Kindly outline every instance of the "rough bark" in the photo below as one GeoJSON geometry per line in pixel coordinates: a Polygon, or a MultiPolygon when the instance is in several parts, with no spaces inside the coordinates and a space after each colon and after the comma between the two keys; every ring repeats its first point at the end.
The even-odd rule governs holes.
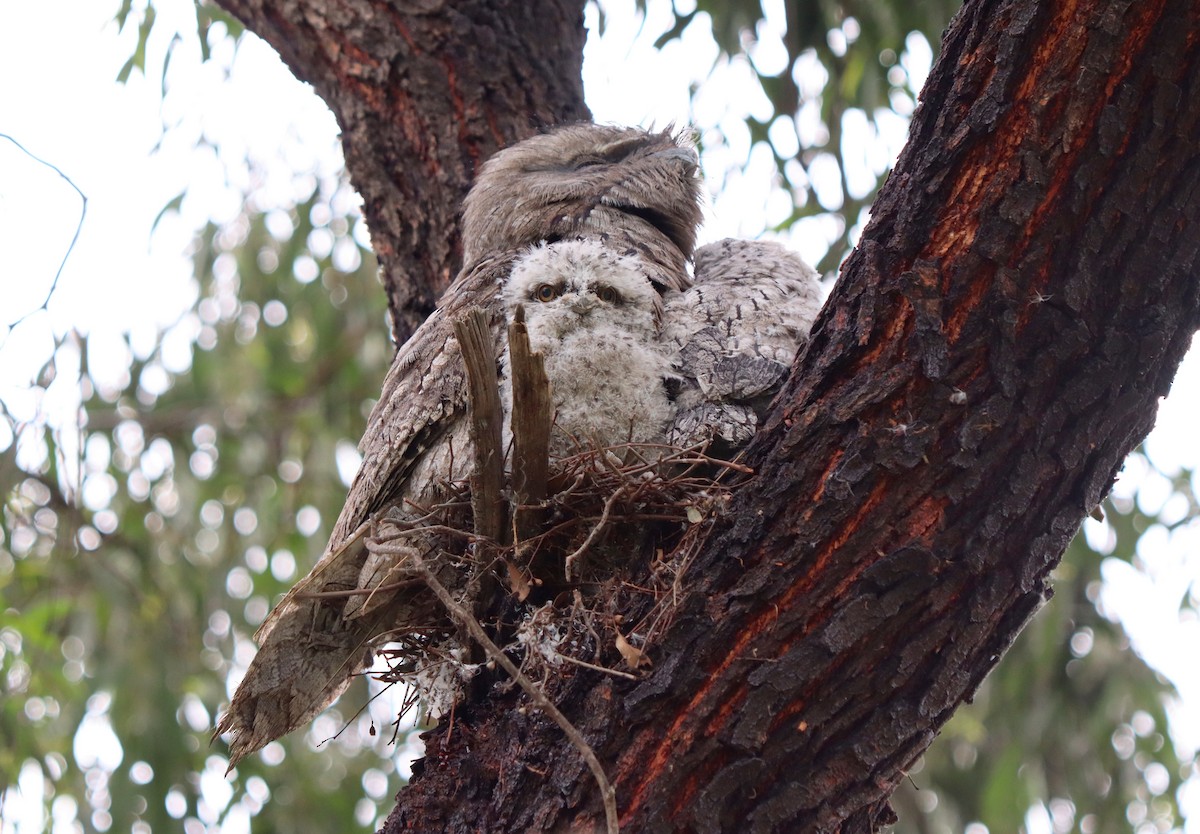
{"type": "MultiPolygon", "coordinates": [[[[748,461],[757,471],[688,573],[690,593],[655,655],[656,670],[638,683],[577,670],[553,684],[553,695],[609,769],[626,831],[873,831],[891,817],[886,798],[951,714],[975,689],[1049,592],[1045,579],[1086,513],[1105,495],[1126,454],[1145,435],[1200,317],[1200,7],[1187,0],[969,1],[949,29],[913,122],[910,141],[875,206],[872,218],[748,461]]],[[[586,767],[555,726],[523,703],[520,691],[494,692],[430,735],[427,758],[388,822],[385,831],[589,831],[600,823],[600,799],[586,767]]],[[[414,229],[445,229],[447,206],[403,201],[395,173],[417,162],[363,163],[364,145],[411,148],[414,160],[480,153],[487,142],[458,128],[488,122],[432,103],[401,83],[397,57],[413,54],[399,24],[381,28],[349,58],[341,11],[326,30],[277,22],[305,4],[221,0],[226,7],[259,9],[246,20],[274,44],[282,31],[324,41],[320,48],[293,44],[287,60],[328,97],[372,66],[375,93],[333,106],[343,123],[356,184],[363,190],[393,288],[424,261],[404,248],[414,229]],[[373,135],[384,127],[410,145],[373,135]]],[[[507,72],[532,79],[550,67],[526,53],[520,60],[487,62],[491,82],[507,72]]],[[[471,58],[422,52],[431,67],[453,59],[461,79],[471,58]]],[[[460,13],[438,9],[443,33],[461,24],[460,13]]],[[[444,281],[445,273],[417,281],[424,292],[444,281]]],[[[497,4],[497,18],[525,12],[497,4]]],[[[401,293],[396,308],[421,309],[401,293]]],[[[384,2],[367,4],[391,21],[384,2]]]]}
{"type": "Polygon", "coordinates": [[[495,151],[547,125],[591,118],[583,100],[581,69],[584,38],[582,0],[426,0],[404,3],[381,0],[216,0],[220,5],[275,48],[298,78],[310,83],[332,109],[341,128],[347,168],[360,195],[388,298],[396,344],[401,344],[429,313],[462,264],[458,217],[461,202],[480,164],[495,151]]]}

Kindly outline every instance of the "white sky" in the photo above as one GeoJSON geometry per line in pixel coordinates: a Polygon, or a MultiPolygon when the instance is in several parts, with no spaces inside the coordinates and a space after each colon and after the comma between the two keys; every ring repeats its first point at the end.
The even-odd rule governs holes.
{"type": "MultiPolygon", "coordinates": [[[[235,56],[225,46],[203,67],[194,41],[185,37],[171,56],[170,96],[161,97],[161,60],[172,32],[195,30],[191,0],[160,0],[146,79],[135,72],[128,85],[114,83],[119,69],[134,49],[134,26],[118,37],[112,19],[118,2],[0,0],[0,130],[61,169],[89,197],[87,220],[47,312],[35,312],[10,334],[7,324],[38,309],[79,218],[79,197],[62,179],[0,138],[0,373],[0,398],[19,420],[70,421],[72,395],[66,388],[41,399],[28,385],[52,349],[52,338],[73,328],[91,335],[90,372],[119,379],[128,355],[121,334],[131,332],[135,351],[142,353],[191,306],[197,293],[186,251],[195,231],[207,220],[226,221],[235,215],[250,177],[244,159],[255,160],[262,205],[288,202],[295,171],[327,176],[342,164],[334,119],[308,87],[295,81],[270,50],[247,37],[235,56]],[[187,189],[181,212],[164,215],[153,234],[150,227],[165,204],[187,189]],[[195,148],[201,136],[221,149],[195,148]]],[[[766,101],[739,84],[751,75],[745,58],[721,66],[714,82],[691,102],[688,91],[715,57],[715,48],[698,27],[659,54],[647,47],[669,21],[662,10],[643,25],[634,20],[632,0],[609,2],[605,41],[589,40],[584,71],[589,103],[598,121],[665,125],[669,122],[719,125],[727,143],[703,160],[710,183],[723,180],[723,193],[712,201],[703,238],[756,235],[788,213],[787,201],[769,193],[775,167],[769,155],[751,149],[741,116],[770,114],[766,101]],[[728,173],[749,161],[746,173],[728,173]]],[[[1180,689],[1173,734],[1186,755],[1200,743],[1200,626],[1192,615],[1179,616],[1179,603],[1200,576],[1200,522],[1193,521],[1170,534],[1155,532],[1142,544],[1139,569],[1109,560],[1102,604],[1125,623],[1139,652],[1180,689]]],[[[1200,468],[1200,442],[1194,425],[1200,386],[1200,358],[1186,360],[1147,447],[1158,468],[1200,468]]],[[[1134,463],[1117,494],[1138,497],[1144,510],[1155,511],[1168,500],[1163,478],[1134,463]]],[[[825,221],[812,221],[792,231],[788,241],[811,261],[820,257],[833,231],[825,221]]],[[[869,150],[862,140],[864,164],[878,168],[904,141],[898,118],[886,125],[886,148],[869,150]]],[[[776,29],[768,21],[753,59],[762,67],[779,60],[776,29]]],[[[788,123],[773,127],[772,138],[783,144],[814,128],[803,115],[795,131],[788,123]]],[[[1184,800],[1197,819],[1187,830],[1200,832],[1200,790],[1190,788],[1184,800]]],[[[174,354],[186,363],[189,333],[176,331],[174,354]]],[[[916,44],[909,66],[918,77],[928,59],[916,44]]],[[[1104,541],[1103,526],[1087,523],[1093,543],[1104,541]]],[[[3,833],[35,830],[4,822],[3,833]]],[[[780,0],[765,4],[777,21],[780,0]]],[[[0,449],[13,441],[0,427],[0,449]]],[[[588,26],[595,28],[595,11],[589,7],[588,26]]]]}

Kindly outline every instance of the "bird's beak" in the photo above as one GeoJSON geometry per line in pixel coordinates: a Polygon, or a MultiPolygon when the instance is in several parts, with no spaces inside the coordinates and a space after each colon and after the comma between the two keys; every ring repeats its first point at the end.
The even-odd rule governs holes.
{"type": "Polygon", "coordinates": [[[689,148],[677,147],[671,147],[655,152],[654,155],[671,161],[681,166],[687,176],[694,176],[699,169],[698,160],[695,152],[689,148]]]}
{"type": "Polygon", "coordinates": [[[586,315],[595,307],[594,300],[589,293],[577,293],[570,301],[570,307],[572,311],[581,316],[586,315]]]}

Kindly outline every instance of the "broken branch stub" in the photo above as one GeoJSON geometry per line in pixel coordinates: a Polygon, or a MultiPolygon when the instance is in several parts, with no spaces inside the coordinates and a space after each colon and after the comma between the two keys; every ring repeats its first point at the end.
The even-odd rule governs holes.
{"type": "Polygon", "coordinates": [[[500,401],[494,344],[486,316],[479,308],[473,308],[454,324],[455,334],[460,346],[468,378],[470,432],[474,453],[474,465],[470,480],[475,534],[482,538],[498,542],[503,538],[505,509],[503,495],[503,452],[501,442],[502,409],[500,401]]]}
{"type": "Polygon", "coordinates": [[[518,543],[539,534],[545,513],[544,504],[546,498],[549,461],[549,442],[553,416],[549,386],[542,355],[532,351],[525,322],[523,307],[518,306],[508,334],[512,383],[513,486],[515,495],[514,520],[515,535],[518,543]]]}

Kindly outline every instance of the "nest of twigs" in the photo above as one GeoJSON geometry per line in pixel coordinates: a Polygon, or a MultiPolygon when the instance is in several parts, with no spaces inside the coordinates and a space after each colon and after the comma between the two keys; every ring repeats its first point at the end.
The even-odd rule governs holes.
{"type": "Polygon", "coordinates": [[[389,668],[379,676],[383,681],[415,683],[409,706],[422,697],[434,716],[446,710],[479,667],[496,661],[474,636],[476,626],[532,677],[544,679],[565,664],[579,665],[630,678],[652,664],[652,650],[685,594],[687,566],[727,502],[735,475],[749,471],[739,464],[707,457],[701,450],[649,444],[628,444],[598,448],[579,441],[572,455],[551,460],[547,449],[552,423],[541,357],[522,350],[523,326],[519,321],[508,333],[514,376],[512,446],[499,454],[499,406],[494,359],[483,323],[473,337],[465,323],[458,334],[471,380],[472,439],[477,461],[470,482],[444,484],[443,501],[428,507],[396,507],[375,522],[367,547],[389,564],[388,574],[363,602],[364,609],[383,604],[396,613],[375,641],[389,668]],[[428,591],[436,585],[448,593],[454,605],[428,591]],[[521,373],[530,375],[524,392],[521,373]]]}
{"type": "Polygon", "coordinates": [[[444,606],[429,590],[424,571],[431,571],[508,653],[516,652],[521,666],[542,679],[566,662],[631,677],[652,663],[651,647],[670,624],[684,590],[687,566],[729,498],[731,476],[746,470],[735,463],[712,460],[696,450],[642,444],[583,450],[569,457],[550,462],[547,497],[535,507],[513,507],[535,511],[541,522],[540,531],[525,539],[513,536],[507,543],[479,535],[472,530],[468,483],[446,484],[448,499],[434,506],[393,510],[382,519],[368,546],[379,551],[420,538],[426,555],[419,564],[399,561],[384,588],[397,594],[388,605],[405,616],[379,637],[390,644],[378,651],[390,667],[378,677],[388,682],[411,681],[436,715],[449,705],[445,688],[462,685],[485,659],[444,606]]]}
{"type": "Polygon", "coordinates": [[[482,667],[497,667],[559,726],[584,758],[601,791],[608,833],[618,831],[615,793],[594,750],[545,694],[548,679],[569,664],[632,679],[651,664],[655,641],[666,631],[685,595],[688,566],[727,503],[733,475],[750,471],[739,464],[707,457],[702,451],[662,445],[575,443],[574,453],[552,461],[549,452],[553,422],[549,387],[540,356],[531,352],[520,309],[508,333],[512,395],[510,448],[502,448],[502,419],[494,342],[484,315],[475,310],[455,326],[467,371],[473,468],[469,483],[444,484],[442,501],[429,507],[397,506],[371,524],[366,536],[371,589],[357,589],[353,607],[382,625],[373,642],[390,666],[381,679],[412,684],[405,711],[422,699],[433,717],[448,711],[482,667]]]}

